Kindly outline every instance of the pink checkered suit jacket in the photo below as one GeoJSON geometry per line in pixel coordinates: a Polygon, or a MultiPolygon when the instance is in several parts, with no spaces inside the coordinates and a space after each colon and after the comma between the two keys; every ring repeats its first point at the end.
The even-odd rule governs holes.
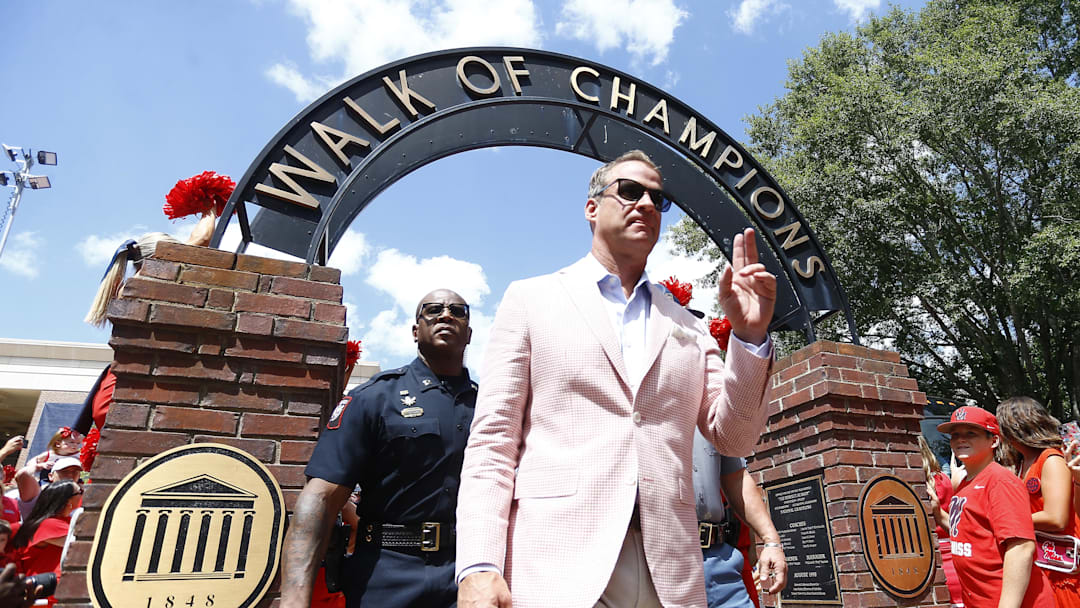
{"type": "Polygon", "coordinates": [[[464,458],[457,514],[457,569],[486,562],[502,567],[516,608],[590,608],[599,600],[613,570],[637,500],[647,560],[658,595],[665,606],[706,606],[691,473],[694,424],[726,455],[748,455],[758,439],[766,417],[765,397],[771,361],[754,356],[732,340],[726,363],[704,323],[685,310],[663,289],[652,284],[644,374],[636,394],[632,391],[616,334],[595,283],[569,269],[511,284],[499,308],[487,349],[474,420],[464,458]]]}

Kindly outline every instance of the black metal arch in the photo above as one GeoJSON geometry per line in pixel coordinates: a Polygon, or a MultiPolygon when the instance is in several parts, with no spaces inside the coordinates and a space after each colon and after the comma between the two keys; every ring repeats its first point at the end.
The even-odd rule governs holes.
{"type": "MultiPolygon", "coordinates": [[[[778,298],[772,329],[801,330],[813,342],[815,322],[843,310],[855,342],[858,337],[846,298],[826,256],[809,226],[771,176],[732,138],[677,99],[624,73],[572,57],[529,49],[473,48],[430,53],[386,65],[339,86],[303,110],[269,142],[239,182],[224,215],[236,209],[242,235],[241,252],[251,241],[323,264],[350,225],[375,196],[407,174],[433,161],[460,152],[493,146],[530,146],[563,150],[606,162],[633,148],[643,149],[662,168],[665,186],[677,203],[730,258],[732,235],[748,225],[757,228],[763,263],[778,276],[778,298]],[[284,199],[301,191],[317,209],[284,199]],[[247,202],[262,207],[254,221],[248,223],[247,202]],[[370,146],[342,142],[342,135],[363,138],[370,146]]],[[[227,224],[221,221],[211,243],[218,246],[227,224]]]]}

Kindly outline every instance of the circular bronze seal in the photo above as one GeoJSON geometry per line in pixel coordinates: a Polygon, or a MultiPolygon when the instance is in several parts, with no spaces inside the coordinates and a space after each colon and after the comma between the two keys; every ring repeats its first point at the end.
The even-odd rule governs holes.
{"type": "Polygon", "coordinates": [[[884,474],[871,478],[862,491],[859,501],[859,526],[864,554],[874,579],[885,592],[900,598],[914,598],[923,594],[932,583],[935,573],[935,552],[926,512],[911,486],[895,476],[884,474]]]}
{"type": "Polygon", "coordinates": [[[247,608],[255,605],[267,591],[276,572],[284,528],[285,510],[281,490],[268,470],[250,455],[230,446],[206,443],[182,446],[155,456],[127,475],[110,494],[101,513],[87,571],[89,591],[94,607],[179,608],[247,608]]]}

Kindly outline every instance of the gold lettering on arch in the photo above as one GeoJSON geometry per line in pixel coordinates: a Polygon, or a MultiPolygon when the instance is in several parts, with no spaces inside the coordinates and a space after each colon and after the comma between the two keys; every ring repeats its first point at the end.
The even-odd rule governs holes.
{"type": "Polygon", "coordinates": [[[487,61],[477,56],[470,55],[462,58],[457,64],[456,73],[461,84],[477,95],[486,96],[492,95],[498,91],[501,85],[500,79],[494,67],[487,61]],[[465,73],[465,67],[471,63],[477,63],[485,67],[493,81],[492,85],[482,89],[476,86],[470,81],[465,73]]]}
{"type": "Polygon", "coordinates": [[[599,103],[599,97],[585,94],[581,89],[579,83],[579,76],[583,73],[587,73],[598,79],[600,75],[598,71],[588,66],[579,66],[572,71],[570,79],[571,83],[571,87],[575,94],[581,99],[595,103],[599,103]]]}
{"type": "Polygon", "coordinates": [[[669,124],[667,108],[667,103],[665,98],[661,98],[653,108],[648,113],[643,120],[643,124],[648,124],[650,120],[659,119],[662,124],[664,133],[670,136],[669,124]]]}
{"type": "Polygon", "coordinates": [[[706,158],[716,137],[716,131],[711,131],[699,140],[697,134],[697,124],[696,117],[691,116],[687,122],[678,142],[687,146],[693,151],[699,151],[701,158],[706,158]]]}
{"type": "Polygon", "coordinates": [[[430,101],[409,87],[407,80],[406,70],[402,68],[399,72],[399,85],[395,86],[392,80],[388,77],[383,77],[383,81],[385,86],[397,99],[402,107],[407,110],[414,119],[418,117],[419,114],[412,102],[414,100],[426,107],[429,111],[435,110],[436,106],[430,101]]]}
{"type": "Polygon", "coordinates": [[[370,142],[366,140],[343,131],[313,121],[311,124],[312,131],[319,137],[336,156],[342,165],[346,168],[351,167],[351,161],[349,157],[344,154],[343,150],[347,145],[352,144],[363,147],[370,148],[370,142]],[[339,139],[336,141],[332,140],[335,137],[339,139]]]}
{"type": "Polygon", "coordinates": [[[272,175],[289,186],[290,190],[286,191],[260,183],[255,185],[254,190],[261,193],[289,202],[313,209],[318,209],[319,205],[318,201],[294,180],[292,176],[307,178],[326,183],[335,184],[336,180],[333,175],[292,147],[286,144],[284,148],[285,153],[305,165],[308,169],[277,163],[271,164],[269,171],[272,175]]]}

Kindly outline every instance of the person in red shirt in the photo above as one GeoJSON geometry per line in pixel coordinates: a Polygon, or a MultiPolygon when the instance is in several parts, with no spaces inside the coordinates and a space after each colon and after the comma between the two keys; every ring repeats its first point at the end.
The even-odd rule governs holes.
{"type": "Polygon", "coordinates": [[[28,576],[46,572],[52,572],[60,576],[60,562],[64,544],[67,538],[71,512],[81,505],[82,489],[79,484],[69,481],[52,482],[43,489],[30,514],[26,519],[12,540],[17,553],[17,559],[20,573],[28,576]]]}
{"type": "Polygon", "coordinates": [[[1000,442],[998,420],[990,413],[978,407],[961,407],[953,413],[950,422],[939,425],[938,430],[950,434],[950,445],[955,455],[966,467],[966,476],[957,488],[945,513],[935,495],[931,495],[931,506],[938,523],[949,529],[954,566],[961,583],[964,605],[970,608],[1054,608],[1054,598],[1048,581],[1042,569],[1033,567],[1035,549],[1034,530],[1028,507],[1028,497],[1021,480],[994,461],[994,449],[1000,442]]]}

